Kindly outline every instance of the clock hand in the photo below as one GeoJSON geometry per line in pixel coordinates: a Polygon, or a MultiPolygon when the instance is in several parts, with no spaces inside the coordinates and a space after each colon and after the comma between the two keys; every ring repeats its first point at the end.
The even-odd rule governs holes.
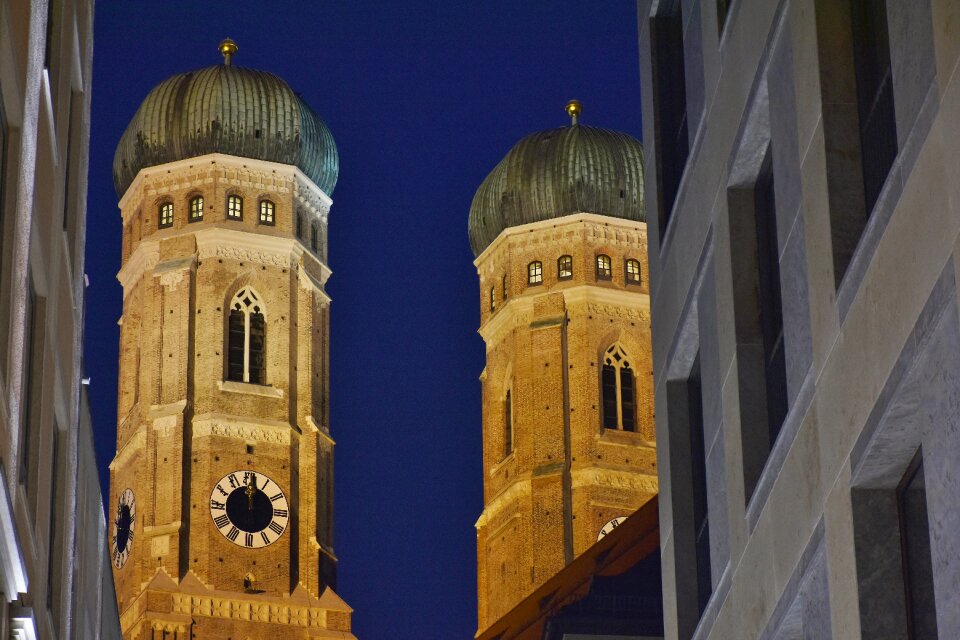
{"type": "Polygon", "coordinates": [[[256,477],[252,474],[245,490],[246,495],[248,499],[248,510],[252,511],[253,507],[253,498],[257,490],[256,485],[256,477]]]}

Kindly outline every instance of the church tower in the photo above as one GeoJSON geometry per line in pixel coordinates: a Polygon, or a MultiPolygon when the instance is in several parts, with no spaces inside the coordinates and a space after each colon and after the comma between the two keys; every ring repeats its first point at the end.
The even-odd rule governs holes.
{"type": "Polygon", "coordinates": [[[327,219],[338,174],[338,152],[327,126],[283,80],[271,74],[231,65],[237,46],[228,39],[219,46],[225,63],[173,76],[156,86],[143,101],[118,145],[113,166],[123,224],[121,281],[123,288],[116,457],[111,464],[112,527],[110,541],[123,635],[126,640],[350,638],[351,609],[334,593],[336,561],[332,540],[333,446],[328,418],[329,298],[323,289],[330,274],[326,259],[327,219]]]}
{"type": "Polygon", "coordinates": [[[533,134],[519,141],[483,182],[473,200],[469,218],[469,234],[480,282],[480,332],[486,344],[486,366],[482,374],[484,509],[477,523],[479,631],[483,631],[657,493],[646,232],[641,143],[628,135],[578,124],[580,105],[575,100],[567,106],[572,125],[533,134]]]}

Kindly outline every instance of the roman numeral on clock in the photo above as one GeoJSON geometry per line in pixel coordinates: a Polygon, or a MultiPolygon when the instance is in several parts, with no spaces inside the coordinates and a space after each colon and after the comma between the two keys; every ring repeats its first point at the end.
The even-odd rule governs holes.
{"type": "Polygon", "coordinates": [[[278,517],[287,518],[288,516],[288,511],[283,509],[277,509],[275,508],[273,513],[274,517],[278,517]]]}
{"type": "Polygon", "coordinates": [[[215,500],[211,499],[210,504],[210,508],[212,509],[221,510],[225,510],[225,503],[215,500]]]}
{"type": "Polygon", "coordinates": [[[231,523],[229,519],[225,514],[219,516],[214,519],[215,524],[219,530],[231,523]]]}
{"type": "Polygon", "coordinates": [[[279,493],[275,495],[270,497],[270,501],[274,502],[284,497],[282,493],[279,493]]]}
{"type": "Polygon", "coordinates": [[[245,546],[249,548],[253,546],[253,534],[251,533],[246,533],[245,536],[245,546]]]}
{"type": "Polygon", "coordinates": [[[269,529],[273,531],[277,534],[279,535],[283,533],[283,528],[274,521],[272,521],[269,525],[269,529]]]}
{"type": "Polygon", "coordinates": [[[231,541],[235,541],[239,534],[239,529],[235,526],[231,526],[230,531],[225,536],[231,541]]]}
{"type": "Polygon", "coordinates": [[[264,545],[269,545],[270,541],[268,536],[265,531],[260,531],[260,535],[263,541],[264,545]]]}

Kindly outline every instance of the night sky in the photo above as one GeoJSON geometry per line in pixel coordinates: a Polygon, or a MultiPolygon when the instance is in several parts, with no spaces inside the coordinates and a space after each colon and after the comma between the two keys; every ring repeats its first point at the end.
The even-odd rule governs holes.
{"type": "Polygon", "coordinates": [[[111,175],[113,151],[125,127],[148,90],[172,74],[221,62],[216,46],[227,35],[240,45],[234,64],[271,71],[285,79],[329,125],[339,148],[341,168],[330,217],[329,262],[333,272],[327,290],[332,298],[331,425],[336,442],[336,550],[340,560],[338,592],[354,609],[354,633],[362,640],[470,638],[476,629],[475,522],[482,509],[480,374],[484,364],[484,344],[477,333],[479,294],[465,227],[472,196],[485,176],[521,136],[570,122],[562,109],[570,97],[584,103],[583,123],[640,134],[641,126],[635,0],[551,0],[247,2],[98,1],[96,5],[86,270],[90,277],[85,348],[101,480],[105,494],[115,443],[118,330],[122,293],[114,275],[119,270],[121,226],[111,175]]]}

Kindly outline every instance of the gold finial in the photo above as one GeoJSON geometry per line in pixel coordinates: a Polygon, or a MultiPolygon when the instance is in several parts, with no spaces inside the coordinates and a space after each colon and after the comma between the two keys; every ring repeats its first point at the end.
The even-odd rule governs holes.
{"type": "Polygon", "coordinates": [[[571,125],[577,125],[579,116],[582,111],[582,105],[578,100],[574,99],[568,102],[565,108],[566,113],[571,117],[571,125]]]}
{"type": "Polygon", "coordinates": [[[219,52],[224,56],[224,64],[228,66],[231,64],[231,58],[239,50],[236,42],[229,38],[225,38],[218,46],[219,52]]]}

